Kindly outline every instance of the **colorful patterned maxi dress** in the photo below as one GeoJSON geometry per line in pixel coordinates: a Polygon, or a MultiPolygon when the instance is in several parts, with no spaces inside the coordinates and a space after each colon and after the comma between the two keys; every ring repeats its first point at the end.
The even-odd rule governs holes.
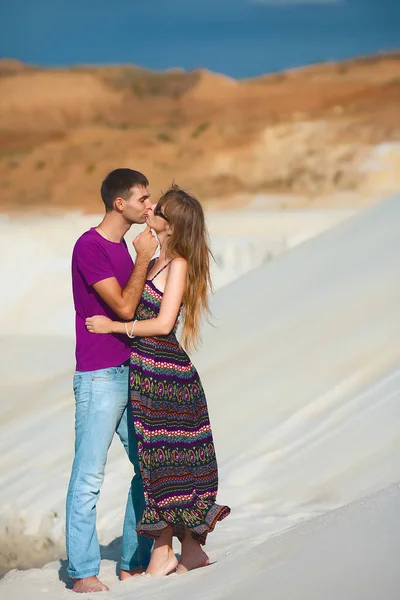
{"type": "MultiPolygon", "coordinates": [[[[138,444],[139,463],[143,479],[145,506],[141,521],[137,526],[138,533],[155,539],[167,525],[172,525],[176,536],[182,541],[184,524],[191,530],[192,536],[204,544],[208,533],[214,529],[216,523],[230,514],[230,508],[216,504],[218,481],[217,464],[204,391],[197,372],[176,338],[177,321],[172,333],[166,336],[148,337],[135,337],[132,344],[130,377],[131,401],[138,444]]],[[[141,320],[156,318],[159,312],[163,293],[156,288],[153,282],[162,269],[152,279],[146,281],[142,296],[134,319],[141,320]]]]}

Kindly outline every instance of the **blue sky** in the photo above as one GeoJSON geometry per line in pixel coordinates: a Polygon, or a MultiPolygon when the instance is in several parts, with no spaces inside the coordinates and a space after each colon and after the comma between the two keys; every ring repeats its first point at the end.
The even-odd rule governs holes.
{"type": "Polygon", "coordinates": [[[338,59],[385,50],[400,48],[400,0],[46,0],[0,0],[0,55],[48,66],[61,66],[82,63],[100,64],[131,63],[155,69],[162,69],[179,66],[188,69],[204,67],[238,77],[246,77],[318,61],[338,59]]]}

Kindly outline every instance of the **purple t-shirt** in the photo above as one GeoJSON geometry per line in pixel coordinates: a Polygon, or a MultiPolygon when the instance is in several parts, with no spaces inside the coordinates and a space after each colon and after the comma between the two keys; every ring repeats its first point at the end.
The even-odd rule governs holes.
{"type": "Polygon", "coordinates": [[[114,334],[110,335],[89,333],[85,326],[85,319],[90,316],[97,315],[104,315],[114,320],[121,320],[94,290],[93,284],[100,281],[114,276],[122,288],[124,288],[132,272],[134,264],[128,250],[125,240],[120,243],[111,242],[102,237],[95,229],[91,228],[78,239],[73,250],[72,263],[72,282],[74,302],[76,314],[75,324],[76,332],[76,371],[91,371],[120,365],[126,361],[130,355],[129,337],[122,335],[114,334]]]}

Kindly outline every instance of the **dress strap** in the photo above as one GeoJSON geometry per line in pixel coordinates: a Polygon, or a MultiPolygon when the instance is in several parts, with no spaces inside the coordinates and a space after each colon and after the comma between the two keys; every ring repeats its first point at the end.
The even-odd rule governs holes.
{"type": "Polygon", "coordinates": [[[152,282],[163,270],[169,266],[174,259],[172,259],[162,267],[150,280],[152,282]]]}

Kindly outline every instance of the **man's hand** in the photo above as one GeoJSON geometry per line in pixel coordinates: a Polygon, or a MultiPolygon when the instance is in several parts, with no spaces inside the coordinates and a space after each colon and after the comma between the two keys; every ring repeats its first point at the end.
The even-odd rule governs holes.
{"type": "Polygon", "coordinates": [[[127,321],[132,319],[140,300],[143,290],[147,274],[150,261],[156,251],[158,245],[158,241],[153,235],[148,225],[145,230],[138,235],[133,242],[137,255],[135,263],[135,267],[128,281],[122,291],[119,283],[115,277],[108,278],[93,284],[93,288],[110,308],[122,319],[127,321]]]}
{"type": "Polygon", "coordinates": [[[137,256],[146,259],[150,261],[156,251],[158,246],[158,242],[156,238],[153,234],[149,226],[147,226],[145,230],[139,234],[133,241],[134,247],[137,253],[137,256]]]}

